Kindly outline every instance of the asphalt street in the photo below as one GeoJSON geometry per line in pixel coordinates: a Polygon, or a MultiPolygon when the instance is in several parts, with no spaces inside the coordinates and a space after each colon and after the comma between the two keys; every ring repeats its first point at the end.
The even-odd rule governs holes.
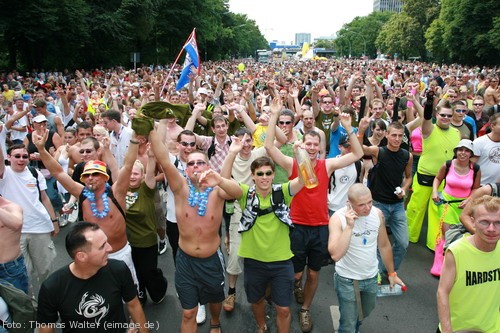
{"type": "MultiPolygon", "coordinates": [[[[406,257],[398,273],[408,287],[407,292],[400,296],[378,298],[376,307],[369,317],[364,320],[360,329],[361,333],[380,333],[384,332],[405,333],[435,332],[438,322],[437,318],[436,295],[438,280],[428,273],[433,260],[433,253],[424,246],[424,236],[421,240],[418,244],[410,244],[406,257]]],[[[163,332],[180,332],[181,315],[182,311],[180,304],[176,296],[172,255],[170,247],[165,254],[159,256],[159,266],[163,271],[169,282],[167,296],[161,304],[154,304],[148,300],[144,307],[147,319],[151,325],[152,331],[163,332]]],[[[326,332],[334,332],[334,327],[338,326],[338,302],[333,286],[334,265],[330,265],[322,269],[320,276],[320,283],[311,310],[313,325],[313,332],[321,333],[326,332]]],[[[221,323],[223,332],[232,333],[254,333],[257,327],[243,289],[243,276],[238,279],[237,290],[237,304],[235,310],[231,313],[222,312],[221,323]]],[[[69,263],[70,259],[64,248],[64,238],[71,225],[67,225],[54,240],[57,250],[56,267],[60,267],[69,263]]],[[[292,307],[292,325],[291,332],[301,333],[298,321],[298,312],[299,308],[294,301],[292,307]]],[[[276,332],[274,309],[269,304],[266,308],[269,332],[276,332]]],[[[207,321],[198,327],[198,332],[209,332],[209,317],[207,313],[207,321]]],[[[424,228],[422,235],[426,235],[424,228]]]]}

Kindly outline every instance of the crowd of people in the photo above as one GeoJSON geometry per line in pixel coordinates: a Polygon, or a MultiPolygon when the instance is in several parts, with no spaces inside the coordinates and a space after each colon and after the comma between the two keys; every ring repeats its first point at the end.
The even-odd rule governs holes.
{"type": "MultiPolygon", "coordinates": [[[[422,63],[343,59],[265,64],[252,62],[223,62],[203,64],[200,74],[192,73],[186,86],[176,91],[179,70],[152,66],[129,71],[120,67],[104,70],[65,72],[0,73],[0,131],[0,279],[39,299],[37,321],[41,332],[53,332],[59,317],[63,330],[71,322],[82,322],[82,328],[104,329],[103,322],[123,323],[114,327],[116,333],[131,327],[146,332],[146,315],[141,307],[149,299],[156,304],[164,300],[168,283],[158,264],[158,255],[165,253],[167,240],[172,250],[175,274],[175,287],[182,309],[181,331],[194,333],[206,319],[206,303],[210,314],[210,333],[221,332],[220,312],[237,310],[236,279],[244,272],[244,289],[260,333],[268,332],[265,314],[266,300],[275,307],[277,332],[289,332],[292,319],[290,308],[294,298],[299,305],[298,322],[303,333],[312,331],[314,303],[321,267],[335,263],[334,284],[340,311],[339,332],[357,332],[363,320],[374,308],[379,284],[405,285],[396,272],[403,264],[409,242],[418,243],[423,225],[427,221],[426,247],[435,251],[435,263],[429,263],[430,273],[441,278],[437,294],[440,331],[500,331],[499,274],[500,202],[498,198],[500,179],[500,94],[498,69],[422,63]],[[73,262],[55,271],[56,250],[52,238],[70,224],[65,247],[73,262]],[[313,182],[303,163],[314,169],[313,182]]],[[[12,320],[7,307],[0,300],[0,320],[7,325],[12,320]]]]}

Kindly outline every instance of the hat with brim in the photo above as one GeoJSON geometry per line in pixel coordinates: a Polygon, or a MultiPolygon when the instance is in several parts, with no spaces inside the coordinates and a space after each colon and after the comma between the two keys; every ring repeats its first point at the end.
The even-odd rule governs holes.
{"type": "Polygon", "coordinates": [[[33,118],[33,122],[37,123],[46,122],[48,121],[46,117],[43,115],[37,115],[37,116],[33,118]]]}
{"type": "Polygon", "coordinates": [[[472,156],[474,156],[473,142],[471,140],[467,139],[463,139],[461,140],[460,140],[456,147],[455,146],[454,151],[455,155],[458,148],[466,148],[472,152],[472,156]]]}
{"type": "Polygon", "coordinates": [[[97,160],[86,162],[83,173],[81,174],[80,181],[84,181],[85,176],[90,175],[95,173],[99,173],[105,176],[106,178],[106,182],[109,178],[109,176],[107,172],[107,166],[105,162],[97,160]]]}

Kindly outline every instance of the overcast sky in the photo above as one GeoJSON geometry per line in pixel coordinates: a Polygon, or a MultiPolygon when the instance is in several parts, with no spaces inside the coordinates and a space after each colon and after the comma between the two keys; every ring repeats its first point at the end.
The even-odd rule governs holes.
{"type": "Polygon", "coordinates": [[[330,36],[340,30],[343,24],[351,22],[357,16],[365,16],[371,13],[373,9],[373,0],[265,0],[229,0],[230,10],[235,13],[247,14],[248,18],[255,20],[261,31],[268,41],[277,40],[287,44],[295,40],[295,33],[311,33],[312,39],[323,36],[330,36]]]}

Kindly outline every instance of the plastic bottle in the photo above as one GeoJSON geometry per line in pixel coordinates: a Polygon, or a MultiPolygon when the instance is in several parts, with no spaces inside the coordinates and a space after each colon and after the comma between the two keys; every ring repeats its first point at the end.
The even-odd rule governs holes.
{"type": "Polygon", "coordinates": [[[394,296],[398,296],[403,294],[403,292],[406,292],[407,288],[406,286],[402,286],[397,284],[396,283],[392,289],[391,289],[389,284],[384,284],[386,285],[379,285],[378,288],[377,293],[377,297],[394,296]]]}
{"type": "Polygon", "coordinates": [[[299,175],[302,179],[304,183],[306,188],[315,188],[318,184],[318,180],[313,167],[310,159],[308,155],[304,149],[298,148],[296,157],[299,170],[299,175]]]}

